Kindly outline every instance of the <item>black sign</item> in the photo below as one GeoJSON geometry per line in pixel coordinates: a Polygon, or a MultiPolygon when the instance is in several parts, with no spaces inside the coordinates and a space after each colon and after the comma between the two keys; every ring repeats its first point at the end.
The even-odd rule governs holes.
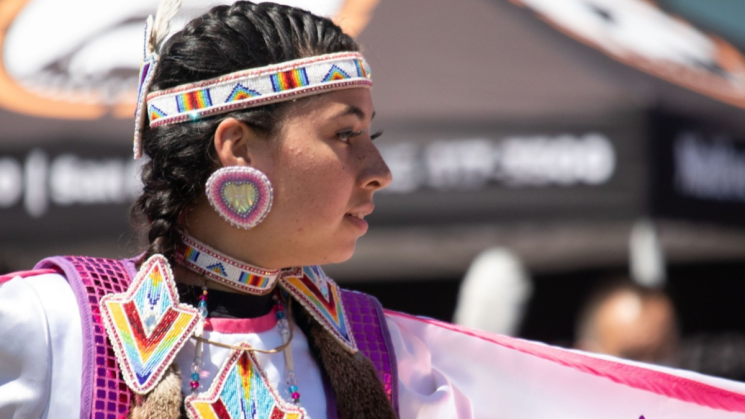
{"type": "Polygon", "coordinates": [[[133,160],[127,146],[108,146],[99,144],[59,142],[51,145],[0,151],[0,229],[3,242],[18,245],[43,242],[67,242],[82,239],[110,239],[129,232],[128,209],[141,189],[138,172],[140,161],[133,160]]]}
{"type": "Polygon", "coordinates": [[[376,211],[371,218],[373,223],[393,225],[416,225],[527,221],[578,221],[630,219],[639,216],[644,210],[644,197],[639,186],[645,182],[644,171],[638,168],[643,159],[643,118],[629,115],[605,119],[599,118],[590,123],[536,124],[532,126],[498,122],[449,125],[433,123],[386,128],[386,135],[379,147],[392,171],[394,179],[390,187],[376,197],[376,211]]]}
{"type": "Polygon", "coordinates": [[[650,166],[652,174],[651,202],[653,214],[663,217],[681,218],[727,224],[745,225],[745,136],[742,132],[719,123],[715,125],[692,119],[658,114],[654,119],[651,142],[650,166]]]}

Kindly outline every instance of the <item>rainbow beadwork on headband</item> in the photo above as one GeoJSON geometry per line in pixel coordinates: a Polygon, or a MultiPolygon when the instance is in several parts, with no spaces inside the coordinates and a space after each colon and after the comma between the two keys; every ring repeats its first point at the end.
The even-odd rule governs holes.
{"type": "Polygon", "coordinates": [[[235,289],[256,295],[265,295],[273,290],[280,270],[267,270],[237,261],[209,247],[186,234],[182,232],[182,249],[174,255],[178,263],[195,272],[235,289]]]}
{"type": "Polygon", "coordinates": [[[147,113],[151,127],[183,122],[235,110],[295,99],[300,97],[322,93],[329,91],[357,87],[372,87],[370,68],[360,53],[353,52],[343,52],[307,58],[269,66],[237,72],[209,80],[183,85],[168,89],[147,94],[147,113]]]}
{"type": "Polygon", "coordinates": [[[108,294],[100,300],[101,314],[105,329],[115,351],[125,382],[136,394],[146,394],[153,389],[197,326],[199,315],[195,308],[180,303],[172,273],[167,261],[162,255],[154,255],[143,264],[126,293],[120,294],[108,294]]]}

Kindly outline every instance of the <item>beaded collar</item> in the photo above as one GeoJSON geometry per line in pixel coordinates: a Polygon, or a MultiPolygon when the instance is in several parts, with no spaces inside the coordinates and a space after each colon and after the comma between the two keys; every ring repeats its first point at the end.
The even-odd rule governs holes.
{"type": "Polygon", "coordinates": [[[280,270],[268,270],[248,264],[227,256],[186,234],[182,232],[182,249],[176,253],[175,258],[178,263],[199,274],[234,289],[254,295],[265,295],[274,290],[280,270]]]}
{"type": "Polygon", "coordinates": [[[272,291],[277,283],[313,316],[348,352],[355,353],[358,349],[341,299],[341,290],[335,282],[325,274],[319,266],[296,267],[273,271],[250,265],[227,256],[182,232],[182,248],[175,256],[177,262],[187,268],[210,279],[217,281],[234,289],[256,295],[265,295],[272,291]]]}

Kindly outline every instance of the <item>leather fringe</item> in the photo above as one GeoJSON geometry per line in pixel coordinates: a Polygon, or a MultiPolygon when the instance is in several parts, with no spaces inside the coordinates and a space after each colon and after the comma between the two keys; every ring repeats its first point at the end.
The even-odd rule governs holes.
{"type": "Polygon", "coordinates": [[[133,419],[177,419],[186,418],[183,402],[183,395],[181,391],[181,375],[178,366],[174,363],[168,369],[161,380],[150,393],[144,396],[134,396],[128,418],[133,419]]]}

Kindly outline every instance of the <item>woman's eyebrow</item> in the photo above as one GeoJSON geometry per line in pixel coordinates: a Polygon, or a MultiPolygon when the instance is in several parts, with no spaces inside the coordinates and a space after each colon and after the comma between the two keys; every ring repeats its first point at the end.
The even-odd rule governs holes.
{"type": "MultiPolygon", "coordinates": [[[[331,118],[336,118],[343,117],[349,115],[353,115],[357,116],[360,120],[364,120],[367,114],[363,110],[356,106],[352,105],[346,105],[346,109],[343,110],[331,118]]],[[[372,114],[371,120],[375,118],[376,113],[374,110],[372,114]]]]}

